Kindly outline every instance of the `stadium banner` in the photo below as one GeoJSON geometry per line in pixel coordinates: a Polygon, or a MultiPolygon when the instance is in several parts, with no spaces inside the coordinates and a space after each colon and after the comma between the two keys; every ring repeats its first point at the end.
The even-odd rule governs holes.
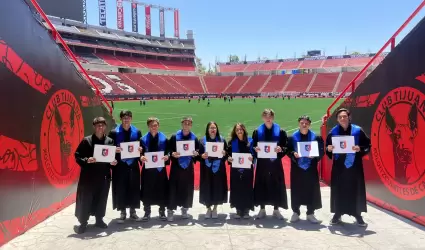
{"type": "Polygon", "coordinates": [[[137,3],[133,3],[131,4],[132,16],[132,31],[136,33],[138,32],[138,14],[137,3]]]}
{"type": "Polygon", "coordinates": [[[146,32],[146,36],[151,36],[151,8],[148,4],[146,7],[145,5],[145,22],[146,32]]]}
{"type": "Polygon", "coordinates": [[[123,0],[117,0],[117,28],[121,30],[125,29],[124,28],[124,13],[123,4],[123,0]]]}
{"type": "Polygon", "coordinates": [[[179,12],[176,8],[176,10],[174,10],[174,37],[179,38],[179,12]]]}
{"type": "Polygon", "coordinates": [[[99,25],[102,26],[106,26],[106,0],[98,0],[99,12],[99,25]]]}
{"type": "Polygon", "coordinates": [[[164,14],[164,10],[162,7],[159,11],[160,27],[160,37],[165,37],[165,23],[164,18],[165,20],[164,14]]]}

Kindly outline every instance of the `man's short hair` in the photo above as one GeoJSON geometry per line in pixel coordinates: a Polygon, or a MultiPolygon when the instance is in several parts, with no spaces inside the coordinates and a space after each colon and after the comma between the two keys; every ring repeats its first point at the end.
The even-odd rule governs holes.
{"type": "Polygon", "coordinates": [[[298,118],[298,122],[300,122],[302,120],[307,120],[310,124],[311,122],[311,121],[310,117],[306,115],[303,115],[298,118]]]}
{"type": "Polygon", "coordinates": [[[341,108],[339,109],[338,109],[335,115],[336,118],[338,118],[338,115],[342,112],[346,112],[349,118],[350,116],[351,115],[349,110],[345,108],[341,108]]]}
{"type": "Polygon", "coordinates": [[[269,116],[274,117],[275,115],[275,111],[274,113],[273,109],[264,109],[263,113],[262,111],[262,116],[269,116]]]}
{"type": "Polygon", "coordinates": [[[193,123],[193,121],[192,117],[188,116],[187,117],[183,117],[181,121],[181,123],[186,122],[184,121],[188,121],[192,123],[193,123]]]}
{"type": "Polygon", "coordinates": [[[149,117],[147,120],[147,126],[148,126],[153,122],[157,122],[159,126],[159,119],[155,117],[149,117]]]}
{"type": "Polygon", "coordinates": [[[132,112],[128,110],[122,110],[120,113],[120,118],[123,118],[125,116],[132,117],[132,112]]]}
{"type": "Polygon", "coordinates": [[[104,124],[105,126],[107,125],[106,120],[104,117],[96,117],[95,119],[94,117],[93,124],[94,126],[98,124],[104,124]]]}

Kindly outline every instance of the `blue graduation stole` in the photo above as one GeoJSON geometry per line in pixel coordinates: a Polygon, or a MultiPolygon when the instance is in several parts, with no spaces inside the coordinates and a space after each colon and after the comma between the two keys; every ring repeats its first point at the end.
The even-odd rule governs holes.
{"type": "MultiPolygon", "coordinates": [[[[280,138],[280,127],[278,124],[274,123],[273,122],[272,129],[272,142],[279,142],[280,138]]],[[[258,141],[260,142],[265,141],[265,132],[267,128],[266,127],[264,123],[257,128],[258,141]]],[[[276,160],[276,158],[273,158],[269,160],[273,160],[272,161],[276,160]]]]}
{"type": "MultiPolygon", "coordinates": [[[[162,132],[158,132],[158,147],[159,151],[164,151],[165,153],[166,147],[166,142],[167,138],[162,132]]],[[[144,144],[145,150],[145,152],[152,152],[149,150],[150,140],[153,139],[152,135],[148,132],[141,139],[144,144]]],[[[159,167],[156,169],[160,172],[162,171],[163,167],[159,167]]],[[[150,160],[152,160],[151,158],[150,160]]]]}
{"type": "MultiPolygon", "coordinates": [[[[308,157],[301,157],[297,159],[298,165],[301,168],[305,170],[307,170],[311,165],[311,161],[312,159],[308,157]]],[[[295,132],[294,131],[292,138],[293,136],[293,145],[294,149],[297,149],[297,143],[300,142],[301,142],[301,134],[299,130],[295,132]]],[[[315,133],[313,131],[309,130],[307,135],[308,137],[308,141],[315,141],[316,137],[315,133]]]]}
{"type": "MultiPolygon", "coordinates": [[[[116,145],[119,146],[120,144],[120,143],[124,142],[124,130],[122,127],[122,125],[120,125],[116,127],[115,130],[117,134],[116,139],[116,145]]],[[[139,138],[138,137],[138,129],[132,125],[130,127],[130,141],[138,141],[141,139],[139,138]]],[[[131,165],[136,159],[137,158],[133,158],[131,159],[122,159],[120,160],[126,163],[128,164],[126,165],[131,165]]]]}
{"type": "MultiPolygon", "coordinates": [[[[356,145],[360,144],[359,143],[359,138],[361,130],[362,129],[358,126],[353,124],[350,124],[351,128],[351,135],[354,136],[355,144],[356,145]]],[[[355,159],[356,153],[347,153],[346,156],[344,163],[347,169],[353,166],[355,159]]],[[[340,129],[339,131],[340,126],[338,125],[336,125],[333,129],[332,127],[331,134],[333,136],[339,136],[340,129]]],[[[334,154],[334,156],[336,160],[339,158],[340,154],[334,154]]]]}
{"type": "MultiPolygon", "coordinates": [[[[239,139],[237,138],[236,138],[231,142],[232,148],[232,153],[239,153],[240,151],[239,146],[239,142],[238,144],[239,139]]],[[[253,148],[253,139],[249,137],[248,136],[248,140],[249,148],[252,155],[254,151],[253,148]]],[[[242,168],[241,168],[237,170],[241,173],[243,173],[244,169],[242,168]]]]}
{"type": "MultiPolygon", "coordinates": [[[[209,159],[205,159],[205,163],[208,168],[211,168],[212,165],[212,169],[213,173],[215,173],[219,170],[221,163],[221,159],[218,159],[212,160],[212,162],[209,161],[209,159]]],[[[203,143],[204,147],[206,147],[206,143],[207,141],[205,135],[203,138],[203,143]]],[[[222,142],[223,140],[223,139],[220,135],[220,141],[217,136],[215,139],[216,142],[222,142]]]]}
{"type": "MultiPolygon", "coordinates": [[[[193,156],[182,156],[178,158],[179,165],[184,169],[186,169],[189,165],[191,163],[192,157],[193,156]]],[[[176,134],[176,141],[183,141],[183,134],[182,130],[179,130],[176,134]]],[[[188,140],[196,140],[196,136],[191,132],[190,133],[190,139],[188,140]]]]}

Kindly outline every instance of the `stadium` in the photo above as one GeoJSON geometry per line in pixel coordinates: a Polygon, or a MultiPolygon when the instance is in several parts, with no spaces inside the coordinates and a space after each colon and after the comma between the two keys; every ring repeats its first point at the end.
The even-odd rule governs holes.
{"type": "MultiPolygon", "coordinates": [[[[423,186],[425,175],[425,161],[421,154],[425,148],[419,142],[425,135],[418,132],[416,138],[410,137],[411,151],[419,174],[413,182],[405,185],[389,179],[397,165],[397,143],[385,137],[386,129],[382,117],[390,111],[402,128],[413,119],[416,127],[425,125],[425,72],[423,68],[425,52],[419,45],[425,43],[425,21],[421,20],[411,32],[397,45],[395,40],[400,33],[425,5],[425,0],[377,53],[324,56],[321,51],[309,51],[305,57],[249,61],[244,60],[217,62],[213,73],[202,72],[197,62],[195,31],[189,30],[181,38],[178,9],[133,1],[126,1],[132,9],[123,9],[123,0],[117,0],[117,29],[106,28],[105,0],[99,0],[99,25],[87,24],[86,0],[58,11],[60,2],[28,0],[19,0],[12,4],[17,15],[12,16],[9,8],[0,11],[0,21],[15,20],[21,37],[5,27],[0,27],[0,77],[3,107],[17,107],[19,111],[4,109],[1,116],[15,118],[16,124],[0,124],[0,173],[0,202],[6,205],[0,209],[0,246],[18,236],[74,203],[79,171],[72,158],[62,147],[63,140],[68,140],[72,148],[92,131],[92,119],[96,116],[104,116],[110,125],[117,121],[121,110],[127,109],[133,111],[133,125],[146,132],[146,118],[153,116],[159,117],[162,132],[169,136],[179,130],[182,116],[190,116],[194,119],[193,132],[201,138],[205,133],[205,126],[211,119],[218,123],[221,133],[227,137],[236,122],[243,122],[250,133],[259,126],[262,110],[272,108],[276,113],[276,121],[290,135],[298,129],[298,116],[309,115],[312,121],[311,128],[324,139],[336,122],[332,117],[337,107],[348,107],[355,118],[372,140],[372,154],[364,158],[365,173],[368,201],[375,207],[401,216],[425,227],[425,192],[423,186]],[[166,37],[164,31],[164,11],[173,12],[174,37],[166,37]],[[159,9],[160,37],[151,36],[151,9],[159,9]],[[72,133],[69,139],[55,129],[52,112],[59,114],[64,123],[56,124],[59,130],[71,129],[72,133]],[[124,15],[131,11],[132,32],[124,30],[124,15]],[[142,12],[145,16],[145,32],[139,31],[137,14],[142,12]],[[22,132],[19,127],[33,124],[28,131],[22,132]],[[22,103],[17,96],[33,102],[22,103]],[[418,114],[409,115],[416,106],[418,114]],[[64,128],[70,118],[72,126],[64,128]]],[[[331,182],[331,161],[324,157],[319,164],[319,173],[322,187],[327,187],[331,182]]],[[[289,188],[290,159],[286,156],[283,160],[286,184],[289,188]]],[[[195,170],[195,189],[199,189],[199,163],[195,170]]]]}

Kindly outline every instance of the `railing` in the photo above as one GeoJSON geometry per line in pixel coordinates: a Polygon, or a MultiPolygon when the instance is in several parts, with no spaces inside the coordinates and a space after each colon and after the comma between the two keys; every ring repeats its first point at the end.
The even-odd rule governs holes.
{"type": "Polygon", "coordinates": [[[47,16],[44,12],[39,5],[36,0],[30,0],[33,5],[37,11],[41,16],[46,23],[47,23],[51,30],[53,39],[58,40],[59,40],[68,54],[77,65],[79,69],[86,78],[95,89],[96,91],[96,95],[105,103],[108,108],[110,113],[112,114],[113,109],[112,108],[105,97],[102,95],[99,89],[93,81],[89,76],[78,60],[63,39],[54,26],[50,21],[47,16]]]}
{"type": "Polygon", "coordinates": [[[417,8],[392,36],[376,54],[356,76],[346,87],[340,94],[332,103],[329,107],[328,107],[324,123],[329,118],[331,109],[335,106],[338,101],[343,97],[350,87],[352,88],[352,93],[354,92],[355,88],[355,84],[356,82],[366,71],[375,60],[376,58],[380,56],[385,49],[391,44],[391,50],[395,48],[395,40],[396,38],[400,33],[411,21],[425,5],[425,1],[423,1],[417,8]]]}

